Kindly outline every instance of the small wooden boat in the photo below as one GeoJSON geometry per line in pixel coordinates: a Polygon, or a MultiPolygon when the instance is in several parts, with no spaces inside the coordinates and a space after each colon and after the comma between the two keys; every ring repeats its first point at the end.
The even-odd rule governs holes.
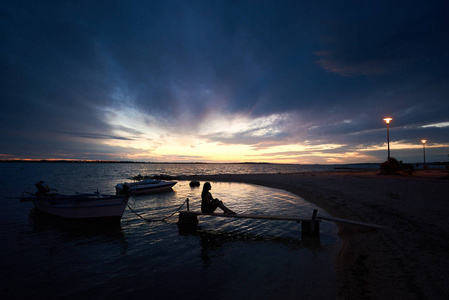
{"type": "Polygon", "coordinates": [[[173,186],[178,182],[174,181],[166,181],[149,179],[131,183],[127,183],[127,182],[115,185],[117,195],[120,195],[126,193],[133,195],[138,195],[155,193],[167,191],[171,190],[173,186]]]}
{"type": "Polygon", "coordinates": [[[129,196],[106,195],[98,193],[86,194],[65,195],[56,193],[41,181],[35,184],[39,191],[34,194],[25,192],[22,195],[21,201],[31,201],[37,210],[56,216],[71,219],[97,219],[120,220],[126,207],[129,196]]]}

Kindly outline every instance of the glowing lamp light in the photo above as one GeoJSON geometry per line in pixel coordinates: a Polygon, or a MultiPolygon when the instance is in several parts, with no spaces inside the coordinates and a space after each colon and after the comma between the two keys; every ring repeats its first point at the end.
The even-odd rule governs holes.
{"type": "Polygon", "coordinates": [[[420,141],[423,143],[424,144],[428,141],[424,139],[420,141]]]}
{"type": "Polygon", "coordinates": [[[388,117],[383,119],[386,123],[387,124],[389,124],[391,120],[392,122],[393,119],[389,117],[388,117]]]}

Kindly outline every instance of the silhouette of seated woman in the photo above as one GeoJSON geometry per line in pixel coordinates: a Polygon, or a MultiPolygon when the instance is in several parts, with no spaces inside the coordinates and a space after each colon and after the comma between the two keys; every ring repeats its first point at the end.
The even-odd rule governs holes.
{"type": "Polygon", "coordinates": [[[209,191],[211,190],[211,184],[208,182],[206,182],[203,187],[202,196],[201,211],[204,213],[213,213],[217,208],[218,207],[223,210],[224,214],[230,214],[228,215],[237,214],[231,210],[224,205],[223,202],[215,198],[214,199],[212,195],[209,191]]]}

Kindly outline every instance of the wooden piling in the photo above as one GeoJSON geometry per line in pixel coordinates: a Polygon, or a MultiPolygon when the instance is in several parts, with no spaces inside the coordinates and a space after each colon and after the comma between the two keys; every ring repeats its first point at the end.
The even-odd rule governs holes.
{"type": "Polygon", "coordinates": [[[198,224],[198,220],[197,215],[193,214],[190,214],[189,211],[180,211],[179,214],[179,218],[177,223],[179,232],[182,233],[196,232],[197,230],[198,224]]]}
{"type": "Polygon", "coordinates": [[[301,222],[301,236],[304,237],[319,237],[320,228],[319,224],[320,224],[319,220],[317,220],[317,210],[315,209],[313,210],[312,219],[310,220],[306,220],[301,222]]]}

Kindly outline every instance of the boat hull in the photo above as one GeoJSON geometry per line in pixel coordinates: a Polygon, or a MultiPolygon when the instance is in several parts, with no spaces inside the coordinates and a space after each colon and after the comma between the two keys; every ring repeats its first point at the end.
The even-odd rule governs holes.
{"type": "Polygon", "coordinates": [[[164,192],[172,190],[172,187],[178,183],[174,181],[145,181],[147,182],[128,183],[118,184],[115,186],[117,195],[122,194],[124,190],[124,186],[126,186],[126,190],[132,195],[140,195],[164,192]]]}
{"type": "Polygon", "coordinates": [[[130,189],[131,193],[131,195],[141,195],[145,194],[158,193],[172,190],[172,187],[177,183],[175,182],[173,183],[167,184],[155,187],[150,186],[148,187],[141,187],[134,189],[130,189]]]}

